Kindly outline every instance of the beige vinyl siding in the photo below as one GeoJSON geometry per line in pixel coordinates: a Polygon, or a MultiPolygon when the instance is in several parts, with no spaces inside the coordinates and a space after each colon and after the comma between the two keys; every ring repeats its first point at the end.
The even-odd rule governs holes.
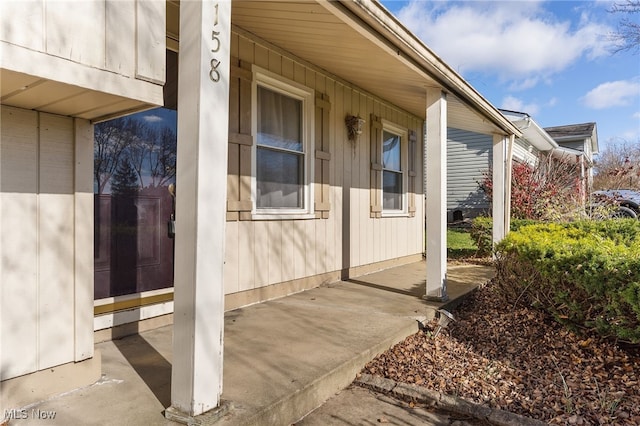
{"type": "MultiPolygon", "coordinates": [[[[308,87],[329,100],[328,151],[330,155],[328,170],[328,197],[330,209],[326,218],[299,220],[238,220],[235,215],[228,216],[226,236],[225,294],[252,290],[273,284],[312,277],[327,273],[421,253],[423,220],[422,203],[416,203],[415,217],[370,218],[370,151],[368,122],[355,145],[348,141],[344,119],[347,114],[358,115],[368,121],[371,113],[422,135],[422,120],[360,90],[356,86],[328,75],[315,67],[287,54],[261,40],[255,40],[234,32],[232,36],[231,55],[242,63],[253,64],[308,87]]],[[[422,175],[419,171],[415,187],[417,199],[422,200],[422,175]]],[[[422,144],[417,144],[416,161],[422,158],[422,144]]],[[[313,150],[321,149],[317,140],[313,150]]],[[[312,175],[311,184],[318,184],[312,175]]],[[[327,152],[326,146],[321,150],[327,152]]]]}
{"type": "MultiPolygon", "coordinates": [[[[86,232],[86,218],[77,216],[75,211],[82,211],[93,217],[92,199],[79,195],[76,183],[78,178],[91,182],[91,172],[84,166],[88,159],[77,155],[76,135],[82,127],[72,118],[3,106],[0,166],[0,243],[2,247],[1,294],[0,345],[16,349],[2,352],[2,380],[85,358],[92,355],[93,341],[88,350],[86,337],[91,335],[91,322],[85,323],[88,333],[78,333],[80,322],[92,318],[76,318],[83,313],[83,309],[77,309],[76,302],[82,300],[90,306],[93,290],[92,270],[85,270],[85,253],[92,254],[93,234],[86,232]],[[86,174],[77,177],[76,160],[86,174]]],[[[92,139],[83,138],[80,144],[91,144],[92,139]]],[[[93,151],[85,150],[90,159],[93,151]]]]}
{"type": "Polygon", "coordinates": [[[478,189],[478,182],[482,180],[483,172],[488,172],[492,162],[492,136],[448,127],[447,164],[447,209],[451,220],[452,212],[456,210],[462,210],[465,217],[476,214],[481,211],[489,209],[490,203],[486,196],[478,189]]]}

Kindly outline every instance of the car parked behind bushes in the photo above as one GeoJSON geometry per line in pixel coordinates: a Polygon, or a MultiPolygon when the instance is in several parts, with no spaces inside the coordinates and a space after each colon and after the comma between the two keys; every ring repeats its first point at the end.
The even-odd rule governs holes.
{"type": "Polygon", "coordinates": [[[619,190],[603,190],[593,192],[590,206],[591,216],[605,216],[617,218],[640,218],[640,192],[632,190],[623,189],[619,190]]]}

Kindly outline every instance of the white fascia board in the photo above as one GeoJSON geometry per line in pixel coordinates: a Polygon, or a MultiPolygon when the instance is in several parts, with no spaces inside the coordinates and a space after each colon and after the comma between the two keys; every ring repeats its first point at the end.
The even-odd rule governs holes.
{"type": "Polygon", "coordinates": [[[542,128],[536,123],[533,119],[529,118],[529,127],[523,131],[523,135],[525,139],[529,140],[532,145],[541,151],[547,151],[558,148],[559,146],[555,140],[542,128]]]}
{"type": "Polygon", "coordinates": [[[593,160],[582,151],[570,148],[564,147],[559,147],[554,149],[552,155],[557,158],[561,158],[566,155],[570,155],[578,157],[583,156],[589,166],[593,166],[593,160]]]}
{"type": "Polygon", "coordinates": [[[522,131],[522,138],[540,151],[547,151],[555,149],[559,147],[556,141],[541,127],[537,123],[530,115],[522,112],[500,110],[504,116],[510,120],[515,126],[522,131]]]}

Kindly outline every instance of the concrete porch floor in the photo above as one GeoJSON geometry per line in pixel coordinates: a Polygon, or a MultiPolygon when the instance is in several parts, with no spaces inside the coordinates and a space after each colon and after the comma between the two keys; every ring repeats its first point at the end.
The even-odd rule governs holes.
{"type": "MultiPolygon", "coordinates": [[[[225,314],[223,399],[231,409],[216,424],[221,426],[236,425],[289,425],[322,404],[330,397],[351,383],[363,366],[374,357],[419,329],[418,321],[432,318],[438,308],[451,304],[493,276],[492,267],[472,265],[449,265],[448,270],[448,290],[450,301],[445,304],[423,301],[426,262],[417,262],[317,288],[275,300],[231,311],[225,314]]],[[[29,415],[26,420],[15,420],[10,424],[65,425],[176,425],[164,417],[164,409],[169,407],[172,351],[172,327],[168,326],[118,340],[97,344],[96,349],[102,353],[102,379],[96,384],[61,395],[27,408],[29,415]],[[55,412],[55,419],[41,420],[35,418],[38,412],[55,412]]],[[[206,424],[214,422],[208,415],[196,419],[206,424]]]]}

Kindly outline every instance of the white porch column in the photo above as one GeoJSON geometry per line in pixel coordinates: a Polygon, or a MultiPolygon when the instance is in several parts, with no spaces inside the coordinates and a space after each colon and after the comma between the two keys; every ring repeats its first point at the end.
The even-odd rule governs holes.
{"type": "Polygon", "coordinates": [[[507,190],[508,192],[507,182],[508,172],[507,167],[508,163],[507,158],[507,143],[508,137],[503,135],[493,134],[493,140],[492,177],[493,183],[492,202],[493,232],[493,243],[499,242],[506,234],[506,226],[508,218],[506,214],[507,206],[507,190]]]}
{"type": "Polygon", "coordinates": [[[505,176],[506,174],[505,189],[505,221],[504,219],[505,227],[505,236],[509,233],[510,229],[511,217],[511,185],[512,181],[513,159],[513,151],[515,143],[515,134],[508,135],[508,144],[506,162],[506,169],[505,176]]]}
{"type": "Polygon", "coordinates": [[[166,413],[166,417],[180,421],[199,415],[218,406],[222,390],[224,297],[223,284],[227,167],[229,76],[231,21],[231,0],[203,0],[199,1],[182,1],[180,5],[180,30],[177,169],[176,184],[176,227],[175,246],[173,352],[171,394],[171,406],[166,413]]]}
{"type": "Polygon", "coordinates": [[[427,89],[426,128],[426,179],[427,183],[426,196],[426,291],[425,298],[441,301],[448,300],[446,284],[447,256],[447,239],[446,235],[447,215],[447,104],[446,93],[437,89],[427,89]]]}

